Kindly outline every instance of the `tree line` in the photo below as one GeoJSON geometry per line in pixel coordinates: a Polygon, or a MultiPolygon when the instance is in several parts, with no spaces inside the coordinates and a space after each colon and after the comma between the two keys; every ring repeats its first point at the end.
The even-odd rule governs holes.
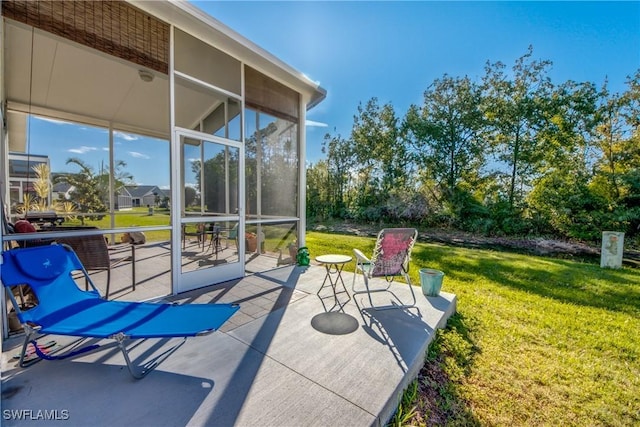
{"type": "Polygon", "coordinates": [[[446,74],[432,82],[425,91],[422,105],[411,105],[403,117],[399,116],[390,102],[381,106],[375,97],[358,106],[350,135],[346,138],[336,133],[324,135],[323,150],[326,158],[307,168],[307,215],[310,221],[333,219],[393,223],[409,223],[432,227],[448,227],[490,235],[549,235],[587,240],[599,240],[602,230],[625,231],[630,237],[640,234],[640,69],[627,79],[624,93],[611,93],[606,81],[598,88],[594,83],[569,81],[554,85],[549,75],[552,62],[535,58],[530,47],[510,68],[501,62],[487,62],[483,75],[477,82],[467,77],[453,77],[446,74]]]}

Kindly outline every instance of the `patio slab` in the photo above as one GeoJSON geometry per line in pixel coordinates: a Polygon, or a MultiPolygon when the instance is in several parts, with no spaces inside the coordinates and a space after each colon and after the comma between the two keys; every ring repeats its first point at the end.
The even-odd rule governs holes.
{"type": "MultiPolygon", "coordinates": [[[[445,325],[449,316],[455,312],[455,295],[443,293],[438,297],[424,297],[417,288],[418,303],[416,308],[379,311],[358,308],[353,300],[344,305],[344,311],[327,313],[333,303],[333,295],[316,295],[325,273],[324,268],[313,266],[280,268],[171,298],[178,301],[203,303],[240,301],[241,309],[223,329],[211,335],[187,340],[153,372],[141,380],[134,380],[129,374],[118,348],[109,341],[100,341],[101,348],[93,352],[56,362],[41,362],[26,369],[19,368],[11,356],[18,351],[19,339],[13,338],[3,343],[2,372],[2,425],[46,425],[36,417],[44,411],[61,419],[54,424],[69,426],[180,426],[292,426],[337,425],[361,426],[382,425],[391,417],[403,390],[418,373],[424,362],[424,355],[436,329],[445,325]]],[[[177,340],[147,340],[132,343],[132,356],[141,364],[181,342],[177,340]]],[[[408,286],[399,284],[393,289],[404,300],[408,295],[408,286]]],[[[345,274],[345,282],[350,283],[351,276],[345,274]]]]}

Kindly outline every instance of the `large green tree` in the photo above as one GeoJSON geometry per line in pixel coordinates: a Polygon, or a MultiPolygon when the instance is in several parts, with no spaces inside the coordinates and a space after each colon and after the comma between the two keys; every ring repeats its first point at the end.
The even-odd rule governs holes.
{"type": "Polygon", "coordinates": [[[306,216],[312,220],[324,220],[336,216],[332,211],[331,207],[336,201],[332,200],[330,196],[329,185],[330,180],[329,175],[328,160],[319,160],[316,164],[312,164],[307,168],[306,173],[307,192],[306,193],[306,216]]]}
{"type": "Polygon", "coordinates": [[[599,95],[594,83],[579,83],[572,81],[568,81],[555,87],[543,113],[546,119],[538,134],[544,148],[543,153],[543,161],[539,164],[541,173],[545,173],[549,170],[560,168],[565,170],[570,169],[574,171],[587,171],[591,169],[597,156],[597,148],[593,141],[593,137],[598,119],[597,106],[599,95]]]}
{"type": "Polygon", "coordinates": [[[308,172],[308,205],[317,214],[368,220],[410,220],[436,225],[446,225],[488,233],[555,233],[567,237],[597,239],[603,229],[619,229],[635,235],[640,229],[640,69],[628,79],[628,90],[621,94],[609,93],[606,84],[599,91],[594,83],[569,81],[556,85],[549,78],[550,61],[533,59],[533,49],[529,48],[509,69],[501,62],[488,63],[480,85],[467,78],[444,76],[433,81],[424,94],[423,105],[411,105],[401,123],[391,103],[380,105],[375,97],[358,107],[349,139],[326,135],[324,147],[327,160],[311,167],[308,172]]]}
{"type": "Polygon", "coordinates": [[[596,165],[597,173],[595,184],[602,196],[614,201],[626,196],[629,190],[626,184],[626,175],[635,171],[640,167],[640,148],[637,143],[638,130],[640,125],[640,69],[634,76],[629,78],[627,82],[629,88],[624,94],[610,93],[605,83],[601,96],[602,101],[599,109],[600,121],[596,129],[596,142],[601,153],[596,165]]]}
{"type": "Polygon", "coordinates": [[[493,149],[497,160],[505,165],[508,171],[508,202],[511,210],[521,202],[541,161],[544,157],[544,145],[539,133],[546,125],[546,112],[553,88],[552,84],[548,76],[548,71],[551,65],[550,61],[533,59],[533,48],[529,47],[528,52],[516,60],[510,72],[506,72],[506,66],[501,62],[487,63],[484,79],[484,111],[488,126],[486,135],[493,149]]]}
{"type": "MultiPolygon", "coordinates": [[[[355,201],[359,211],[366,211],[372,207],[385,205],[390,196],[405,191],[408,182],[410,159],[407,153],[407,147],[402,141],[397,117],[393,107],[390,103],[380,106],[376,98],[372,98],[364,106],[359,104],[352,129],[351,136],[357,166],[356,170],[355,201]]],[[[374,217],[370,215],[368,219],[378,219],[380,212],[377,212],[374,217]]]]}
{"type": "Polygon", "coordinates": [[[527,202],[532,211],[530,214],[538,219],[538,223],[544,230],[548,228],[565,236],[582,238],[593,237],[593,211],[603,208],[606,204],[604,200],[591,192],[589,188],[596,151],[593,141],[594,128],[597,121],[597,107],[598,93],[594,84],[569,81],[556,87],[544,112],[547,118],[546,125],[539,131],[539,136],[544,146],[543,159],[538,165],[538,175],[532,183],[532,188],[527,197],[527,202]]]}
{"type": "Polygon", "coordinates": [[[455,78],[446,75],[440,79],[436,79],[424,93],[424,104],[420,107],[414,105],[410,106],[403,122],[403,132],[407,145],[413,148],[413,156],[418,166],[422,171],[422,176],[428,180],[434,180],[438,186],[439,193],[449,200],[453,198],[455,190],[462,181],[469,183],[475,181],[478,171],[484,166],[486,148],[481,132],[484,126],[483,112],[480,108],[482,95],[480,87],[467,77],[455,78]]]}
{"type": "Polygon", "coordinates": [[[605,86],[602,92],[602,102],[600,107],[601,121],[597,127],[596,141],[601,151],[601,156],[595,164],[595,175],[590,186],[594,192],[609,201],[609,214],[618,225],[618,229],[625,229],[631,233],[637,233],[640,223],[640,70],[627,80],[628,90],[622,94],[611,94],[605,86]]]}
{"type": "MultiPolygon", "coordinates": [[[[238,150],[234,149],[219,149],[216,145],[216,150],[215,154],[205,160],[203,165],[204,177],[204,189],[198,188],[201,192],[207,212],[212,212],[221,213],[228,212],[233,213],[238,205],[237,195],[238,181],[238,150]],[[228,199],[230,206],[225,205],[228,199]]],[[[200,161],[194,163],[198,185],[200,182],[200,161]]]]}
{"type": "Polygon", "coordinates": [[[354,143],[341,137],[340,135],[333,135],[327,134],[324,139],[322,151],[327,155],[326,167],[327,173],[325,182],[328,201],[330,205],[327,212],[334,217],[345,217],[350,203],[350,195],[351,179],[356,163],[354,143]]]}

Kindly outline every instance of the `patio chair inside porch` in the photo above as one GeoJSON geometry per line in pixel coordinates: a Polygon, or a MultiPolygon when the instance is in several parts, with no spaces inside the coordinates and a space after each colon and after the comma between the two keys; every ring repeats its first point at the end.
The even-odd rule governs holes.
{"type": "Polygon", "coordinates": [[[195,226],[195,230],[193,231],[191,226],[183,223],[182,228],[182,249],[185,250],[187,241],[187,237],[197,237],[198,245],[202,245],[202,249],[204,250],[205,241],[206,237],[205,230],[206,225],[201,223],[200,223],[195,226]]]}
{"type": "MultiPolygon", "coordinates": [[[[55,241],[60,244],[64,244],[70,246],[77,255],[86,271],[106,271],[106,289],[104,298],[108,300],[110,293],[111,269],[125,260],[129,259],[131,263],[132,273],[132,287],[135,291],[135,263],[134,254],[135,248],[131,245],[131,256],[128,258],[121,258],[112,260],[109,252],[109,248],[103,235],[93,235],[58,238],[55,241]]],[[[96,227],[84,227],[83,230],[96,230],[96,227]]],[[[89,289],[89,282],[85,281],[85,288],[89,289]]]]}

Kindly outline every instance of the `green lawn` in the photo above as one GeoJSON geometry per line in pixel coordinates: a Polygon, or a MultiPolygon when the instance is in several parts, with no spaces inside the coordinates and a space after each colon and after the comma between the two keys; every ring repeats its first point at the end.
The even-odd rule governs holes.
{"type": "MultiPolygon", "coordinates": [[[[115,214],[115,227],[119,228],[124,227],[137,227],[170,226],[171,219],[169,210],[165,209],[154,209],[154,215],[149,215],[147,207],[137,207],[127,211],[120,211],[115,214]]],[[[262,226],[262,230],[265,236],[264,249],[271,252],[276,252],[281,249],[286,256],[288,253],[287,245],[294,242],[295,236],[296,224],[292,223],[287,223],[283,224],[271,224],[262,226]]],[[[170,231],[166,230],[153,231],[145,230],[146,242],[166,241],[170,239],[170,231]]],[[[84,225],[106,229],[111,228],[111,217],[105,216],[99,220],[86,219],[84,225]]],[[[64,226],[81,226],[82,224],[79,219],[70,220],[68,219],[64,222],[64,226]]],[[[187,233],[196,233],[196,224],[187,224],[186,229],[187,233]]],[[[248,225],[246,231],[251,232],[256,232],[256,225],[248,225]]],[[[122,233],[116,233],[116,239],[119,239],[122,233]]],[[[216,219],[212,217],[213,221],[216,219]]]]}
{"type": "MultiPolygon", "coordinates": [[[[115,216],[115,227],[134,227],[157,226],[170,226],[170,212],[166,209],[154,209],[154,215],[148,215],[148,208],[143,207],[133,208],[128,211],[120,211],[115,216]]],[[[144,231],[147,241],[165,241],[170,239],[170,231],[144,231]]],[[[99,220],[86,219],[84,225],[106,229],[111,228],[111,217],[105,216],[99,220]]],[[[79,219],[71,220],[67,219],[63,225],[66,226],[78,226],[83,225],[79,219]]],[[[117,234],[118,239],[121,234],[117,234]]]]}
{"type": "MultiPolygon", "coordinates": [[[[405,422],[415,425],[447,424],[452,425],[640,425],[640,270],[628,268],[617,270],[601,269],[597,264],[492,251],[418,243],[414,249],[411,267],[411,277],[415,284],[419,284],[418,267],[432,267],[446,272],[443,291],[455,293],[458,298],[458,314],[453,317],[448,328],[440,332],[431,347],[427,363],[418,381],[420,392],[411,404],[404,404],[405,422]]],[[[309,232],[306,240],[312,256],[322,253],[350,253],[354,247],[371,253],[375,239],[309,232]]]]}

